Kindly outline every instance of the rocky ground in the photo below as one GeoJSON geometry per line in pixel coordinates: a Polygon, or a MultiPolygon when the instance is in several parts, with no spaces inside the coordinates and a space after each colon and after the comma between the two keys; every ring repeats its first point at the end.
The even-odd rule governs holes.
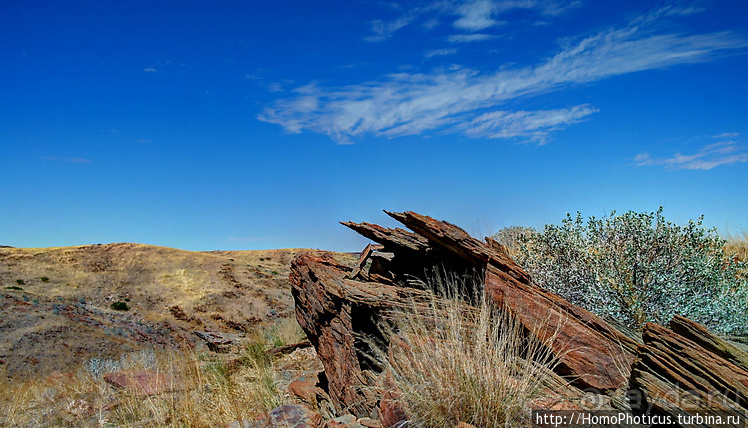
{"type": "MultiPolygon", "coordinates": [[[[0,371],[10,378],[64,370],[95,357],[116,358],[123,353],[141,350],[154,346],[178,346],[185,343],[200,344],[194,331],[210,331],[241,335],[262,329],[293,316],[293,305],[288,278],[291,260],[303,250],[229,251],[197,252],[129,243],[36,249],[0,248],[0,371]]],[[[338,257],[353,263],[356,256],[338,253],[338,257]]]]}

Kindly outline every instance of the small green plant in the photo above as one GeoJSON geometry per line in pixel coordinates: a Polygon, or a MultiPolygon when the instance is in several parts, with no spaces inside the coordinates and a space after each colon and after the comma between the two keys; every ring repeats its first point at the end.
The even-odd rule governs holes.
{"type": "Polygon", "coordinates": [[[126,302],[118,301],[117,302],[113,302],[110,306],[111,309],[119,311],[129,311],[129,307],[126,302]]]}
{"type": "Polygon", "coordinates": [[[266,352],[267,348],[266,341],[262,334],[257,333],[251,335],[248,342],[246,344],[240,358],[245,365],[258,367],[263,369],[269,367],[271,363],[271,361],[266,352]]]}
{"type": "MultiPolygon", "coordinates": [[[[737,257],[728,257],[725,252],[725,241],[712,229],[704,228],[701,217],[682,226],[666,221],[661,209],[648,213],[627,212],[619,215],[614,212],[600,219],[591,216],[586,222],[579,212],[575,218],[568,214],[560,225],[548,225],[541,231],[523,229],[517,237],[520,246],[515,257],[539,285],[595,313],[636,329],[651,321],[664,325],[676,314],[688,317],[720,333],[748,334],[748,286],[745,273],[748,264],[737,257]]],[[[497,234],[499,242],[511,234],[497,234]]]]}
{"type": "Polygon", "coordinates": [[[5,288],[5,289],[14,290],[24,290],[20,287],[16,286],[8,286],[6,287],[5,288]]]}
{"type": "Polygon", "coordinates": [[[45,283],[49,282],[49,278],[45,276],[44,276],[40,278],[41,281],[45,283]]]}
{"type": "Polygon", "coordinates": [[[25,281],[22,279],[17,279],[16,282],[19,286],[21,285],[25,285],[25,281]]]}

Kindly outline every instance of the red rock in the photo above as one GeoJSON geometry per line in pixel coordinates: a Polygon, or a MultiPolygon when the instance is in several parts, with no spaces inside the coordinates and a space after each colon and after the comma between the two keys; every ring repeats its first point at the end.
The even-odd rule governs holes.
{"type": "Polygon", "coordinates": [[[163,373],[159,373],[148,370],[121,372],[104,373],[104,380],[108,383],[116,388],[126,390],[134,394],[148,396],[181,389],[181,386],[176,384],[173,380],[168,379],[163,373]]]}
{"type": "Polygon", "coordinates": [[[43,382],[47,385],[58,385],[58,384],[71,382],[74,380],[74,376],[72,373],[68,372],[54,371],[47,376],[43,382]]]}
{"type": "Polygon", "coordinates": [[[317,384],[318,380],[316,376],[312,377],[305,377],[293,381],[289,384],[288,389],[289,394],[293,397],[304,402],[314,406],[317,404],[317,397],[324,392],[317,384]]]}
{"type": "MultiPolygon", "coordinates": [[[[588,396],[590,390],[603,408],[627,409],[621,393],[627,382],[647,393],[656,411],[675,414],[685,402],[674,402],[666,397],[692,388],[703,393],[696,394],[694,403],[702,405],[708,391],[718,391],[735,412],[748,415],[748,411],[741,410],[748,402],[748,355],[684,318],[676,317],[671,324],[673,331],[651,324],[645,328],[643,347],[597,316],[536,285],[529,276],[507,253],[501,245],[489,239],[484,242],[474,238],[455,225],[411,212],[387,213],[412,231],[386,228],[366,223],[342,223],[380,244],[367,248],[354,272],[328,255],[301,254],[293,261],[290,277],[297,319],[315,348],[325,370],[327,391],[338,413],[349,411],[360,417],[372,415],[377,398],[372,392],[382,364],[372,358],[363,336],[388,344],[387,330],[379,327],[396,308],[424,305],[436,298],[430,291],[413,288],[412,277],[428,280],[424,272],[434,271],[457,275],[475,275],[479,280],[465,285],[466,298],[482,292],[501,309],[512,313],[526,332],[546,341],[559,362],[554,373],[547,376],[559,385],[557,390],[535,400],[533,404],[549,409],[589,409],[588,396]]],[[[390,427],[407,420],[393,389],[378,403],[382,426],[390,427]]]]}
{"type": "Polygon", "coordinates": [[[686,410],[718,411],[745,419],[748,415],[748,372],[741,362],[748,359],[748,355],[708,332],[704,327],[679,316],[671,322],[682,334],[673,331],[653,323],[647,323],[642,334],[644,345],[640,347],[638,356],[631,373],[631,387],[643,393],[640,408],[649,409],[675,418],[686,410]]]}
{"type": "Polygon", "coordinates": [[[347,414],[345,415],[339,416],[335,418],[330,420],[325,424],[325,428],[353,428],[354,425],[357,425],[357,418],[353,415],[347,414]]]}
{"type": "Polygon", "coordinates": [[[382,428],[382,426],[381,421],[377,419],[366,418],[362,418],[358,420],[358,423],[367,428],[382,428]]]}
{"type": "Polygon", "coordinates": [[[402,426],[407,420],[407,415],[398,400],[388,399],[382,399],[379,406],[380,421],[382,428],[397,428],[402,426]]]}
{"type": "Polygon", "coordinates": [[[318,413],[301,404],[286,404],[273,409],[266,415],[260,417],[253,424],[246,421],[238,423],[237,427],[246,428],[283,427],[296,428],[322,428],[324,424],[322,416],[318,413]]]}

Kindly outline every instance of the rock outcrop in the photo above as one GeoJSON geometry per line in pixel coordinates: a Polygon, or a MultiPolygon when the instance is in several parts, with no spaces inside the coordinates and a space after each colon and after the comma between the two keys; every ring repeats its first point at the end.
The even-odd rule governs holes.
{"type": "MultiPolygon", "coordinates": [[[[684,318],[674,319],[670,330],[651,324],[647,325],[641,345],[599,317],[534,284],[529,275],[510,257],[501,244],[489,239],[477,240],[455,225],[411,212],[386,213],[411,230],[383,227],[368,223],[341,223],[377,243],[366,247],[356,267],[345,266],[328,255],[301,254],[293,261],[290,275],[297,319],[316,349],[325,369],[324,386],[339,413],[351,412],[360,417],[369,416],[378,404],[373,387],[383,366],[369,347],[371,343],[389,344],[387,318],[397,309],[430,304],[436,296],[424,284],[433,272],[476,279],[464,282],[462,292],[467,297],[483,294],[499,307],[512,313],[527,334],[535,335],[547,344],[558,360],[553,377],[557,375],[556,408],[569,410],[585,408],[573,403],[585,394],[596,394],[604,405],[597,408],[630,411],[628,398],[629,385],[645,395],[633,410],[676,414],[681,404],[668,401],[667,394],[681,389],[702,391],[706,395],[722,390],[724,411],[742,413],[735,406],[744,406],[748,397],[747,354],[684,318]],[[569,403],[558,405],[566,397],[569,403]]],[[[698,405],[707,405],[700,395],[698,405]]]]}
{"type": "MultiPolygon", "coordinates": [[[[703,415],[726,416],[738,417],[744,424],[748,418],[748,354],[709,332],[703,327],[683,317],[677,316],[670,322],[670,329],[651,323],[646,324],[643,333],[644,345],[639,348],[638,357],[632,369],[630,387],[641,392],[640,401],[633,406],[635,411],[655,413],[670,416],[673,421],[697,412],[703,415]]],[[[724,424],[705,424],[704,426],[719,426],[724,424]]]]}

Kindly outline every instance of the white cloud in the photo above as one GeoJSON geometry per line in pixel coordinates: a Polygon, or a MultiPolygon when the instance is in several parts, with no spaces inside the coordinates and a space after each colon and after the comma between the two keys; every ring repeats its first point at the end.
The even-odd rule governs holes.
{"type": "Polygon", "coordinates": [[[373,42],[378,41],[383,41],[388,39],[397,31],[409,24],[413,18],[407,15],[404,15],[393,21],[376,20],[371,23],[373,35],[365,38],[365,40],[373,42]]]}
{"type": "Polygon", "coordinates": [[[277,82],[273,82],[268,85],[268,90],[271,92],[282,92],[283,90],[283,86],[281,83],[277,82]]]}
{"type": "Polygon", "coordinates": [[[708,170],[723,165],[748,162],[748,148],[734,141],[727,141],[708,145],[702,147],[693,154],[686,155],[678,153],[670,157],[660,158],[654,158],[648,153],[641,153],[632,158],[637,166],[663,166],[668,169],[677,170],[708,170]]]}
{"type": "Polygon", "coordinates": [[[447,37],[447,41],[455,43],[463,43],[470,42],[483,41],[493,39],[498,36],[486,34],[477,33],[475,34],[467,34],[451,35],[447,37]]]}
{"type": "Polygon", "coordinates": [[[739,136],[740,134],[736,132],[726,132],[728,133],[724,133],[713,136],[712,138],[718,138],[716,139],[723,138],[735,138],[739,136]]]}
{"type": "Polygon", "coordinates": [[[439,56],[443,56],[456,54],[459,50],[455,48],[446,48],[444,49],[437,49],[426,51],[424,55],[427,59],[428,58],[439,56]]]}
{"type": "Polygon", "coordinates": [[[432,29],[440,25],[442,21],[452,21],[452,27],[464,32],[473,33],[506,23],[497,19],[503,14],[512,10],[521,9],[533,10],[546,17],[551,17],[559,15],[570,9],[581,6],[581,1],[577,0],[437,0],[426,4],[422,4],[403,11],[400,4],[384,4],[402,10],[401,15],[392,20],[376,20],[371,22],[372,35],[365,37],[366,41],[383,41],[392,37],[394,33],[408,25],[420,21],[423,28],[432,29]]]}
{"type": "Polygon", "coordinates": [[[154,72],[157,72],[158,70],[152,67],[149,67],[142,70],[145,72],[152,73],[154,72]]]}
{"type": "Polygon", "coordinates": [[[579,122],[599,110],[588,105],[580,105],[569,108],[551,110],[529,111],[495,111],[482,114],[461,126],[467,135],[475,137],[500,138],[524,137],[535,142],[542,143],[546,141],[549,132],[558,130],[567,125],[579,122]]]}
{"type": "MultiPolygon", "coordinates": [[[[500,106],[508,101],[531,95],[553,91],[575,84],[598,81],[613,76],[677,65],[710,61],[719,56],[738,51],[748,46],[748,42],[744,37],[728,32],[686,35],[677,33],[659,34],[652,31],[653,24],[665,14],[661,9],[623,27],[606,30],[585,38],[567,41],[558,52],[536,65],[521,67],[496,66],[496,72],[481,73],[465,68],[438,69],[428,73],[398,73],[385,76],[377,80],[343,87],[320,87],[312,85],[297,89],[298,97],[279,100],[259,114],[260,120],[281,125],[289,132],[309,131],[323,133],[340,142],[363,135],[392,137],[437,132],[461,132],[469,134],[465,125],[494,110],[507,114],[500,106]]],[[[497,127],[491,135],[499,136],[503,133],[497,127]]],[[[507,127],[507,135],[518,133],[507,127]]],[[[589,111],[577,109],[578,114],[589,111]]]]}
{"type": "Polygon", "coordinates": [[[506,23],[495,19],[501,15],[512,10],[521,9],[534,10],[545,16],[557,16],[570,9],[582,6],[580,1],[523,0],[470,0],[461,2],[454,2],[452,13],[458,16],[452,26],[465,31],[475,32],[506,23]]]}
{"type": "Polygon", "coordinates": [[[473,32],[482,30],[500,24],[492,18],[496,13],[496,2],[489,0],[477,0],[464,3],[457,8],[456,12],[460,17],[452,24],[456,28],[473,32]]]}

